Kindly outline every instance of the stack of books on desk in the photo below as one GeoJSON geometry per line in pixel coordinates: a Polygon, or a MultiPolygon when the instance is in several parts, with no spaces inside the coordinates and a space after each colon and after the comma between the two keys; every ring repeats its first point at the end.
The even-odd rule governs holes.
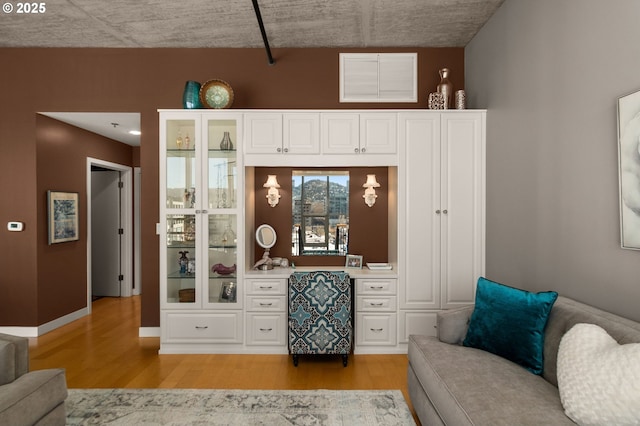
{"type": "Polygon", "coordinates": [[[367,267],[371,270],[390,270],[392,269],[392,265],[388,263],[366,263],[367,267]]]}

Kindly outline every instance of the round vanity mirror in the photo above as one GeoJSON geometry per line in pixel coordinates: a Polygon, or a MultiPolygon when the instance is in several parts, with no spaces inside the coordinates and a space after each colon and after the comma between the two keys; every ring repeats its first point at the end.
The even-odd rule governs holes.
{"type": "Polygon", "coordinates": [[[267,224],[261,224],[256,231],[256,241],[262,248],[269,249],[275,245],[276,239],[276,235],[275,231],[273,227],[267,224]]]}
{"type": "Polygon", "coordinates": [[[276,233],[273,227],[267,224],[262,224],[257,228],[255,236],[256,236],[256,241],[258,245],[265,249],[263,256],[254,266],[254,269],[267,270],[273,269],[273,260],[269,256],[270,252],[270,248],[274,246],[277,238],[276,233]]]}

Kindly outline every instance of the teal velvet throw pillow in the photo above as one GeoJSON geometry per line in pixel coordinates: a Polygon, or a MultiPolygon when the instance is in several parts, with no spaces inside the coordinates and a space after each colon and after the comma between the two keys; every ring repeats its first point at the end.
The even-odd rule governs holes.
{"type": "Polygon", "coordinates": [[[534,374],[541,374],[543,370],[543,360],[544,332],[550,311],[558,296],[556,292],[550,291],[546,292],[534,293],[506,286],[480,277],[477,284],[475,307],[471,317],[469,327],[462,345],[484,350],[503,357],[519,364],[534,374]]]}

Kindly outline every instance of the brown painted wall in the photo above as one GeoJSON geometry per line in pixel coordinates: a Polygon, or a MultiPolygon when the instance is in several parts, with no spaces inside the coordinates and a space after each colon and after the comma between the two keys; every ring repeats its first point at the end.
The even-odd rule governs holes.
{"type": "MultiPolygon", "coordinates": [[[[124,165],[132,165],[132,147],[38,114],[36,118],[37,170],[37,181],[38,239],[37,272],[39,277],[47,277],[38,281],[37,292],[38,310],[38,325],[86,307],[87,293],[87,205],[87,156],[124,165]],[[79,193],[79,241],[48,245],[47,231],[47,189],[79,193]]],[[[13,318],[11,311],[7,315],[13,318]]]]}
{"type": "MultiPolygon", "coordinates": [[[[233,108],[426,108],[427,93],[434,90],[439,80],[438,69],[446,66],[452,70],[451,79],[455,89],[464,88],[464,48],[347,49],[272,49],[276,64],[269,67],[262,49],[23,49],[0,48],[0,94],[0,194],[0,271],[0,325],[32,325],[44,323],[58,309],[47,306],[60,302],[47,300],[51,294],[67,293],[65,282],[51,283],[46,273],[54,262],[48,257],[59,255],[38,249],[42,231],[40,210],[42,201],[41,189],[50,184],[38,176],[37,160],[42,156],[36,143],[36,113],[40,111],[141,112],[141,136],[140,164],[142,171],[142,303],[141,326],[159,326],[159,251],[155,225],[158,220],[158,108],[181,108],[181,97],[185,80],[205,81],[214,78],[224,79],[234,88],[235,98],[233,108]],[[339,104],[338,99],[338,56],[339,52],[418,52],[418,78],[419,100],[418,104],[339,104]],[[5,224],[13,219],[25,222],[26,230],[20,233],[7,233],[5,224]],[[17,315],[5,315],[10,307],[17,315]]],[[[79,259],[67,268],[67,274],[81,281],[83,268],[79,259]]]]}
{"type": "MultiPolygon", "coordinates": [[[[349,222],[349,253],[363,255],[364,262],[388,262],[388,198],[387,194],[388,184],[388,171],[386,167],[356,167],[354,168],[331,168],[331,170],[348,170],[350,175],[349,222]],[[362,197],[367,174],[375,174],[381,187],[376,190],[378,197],[374,206],[369,208],[362,197]]],[[[254,233],[259,225],[265,223],[274,227],[278,238],[276,244],[270,251],[271,257],[282,257],[294,262],[298,266],[344,266],[346,256],[291,256],[292,207],[291,203],[292,183],[292,171],[296,168],[267,168],[257,167],[255,171],[254,189],[256,196],[254,233]],[[281,188],[279,189],[281,197],[279,204],[272,208],[267,202],[265,196],[267,190],[262,186],[267,179],[267,174],[276,174],[281,188]]],[[[254,261],[262,257],[263,249],[257,245],[254,250],[254,261]]]]}

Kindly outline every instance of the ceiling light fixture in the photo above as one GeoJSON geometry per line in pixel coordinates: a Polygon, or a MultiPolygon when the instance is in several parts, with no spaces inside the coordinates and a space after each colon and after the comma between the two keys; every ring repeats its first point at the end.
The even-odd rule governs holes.
{"type": "Polygon", "coordinates": [[[141,131],[137,130],[131,130],[130,129],[129,134],[138,136],[141,135],[141,131]]]}

